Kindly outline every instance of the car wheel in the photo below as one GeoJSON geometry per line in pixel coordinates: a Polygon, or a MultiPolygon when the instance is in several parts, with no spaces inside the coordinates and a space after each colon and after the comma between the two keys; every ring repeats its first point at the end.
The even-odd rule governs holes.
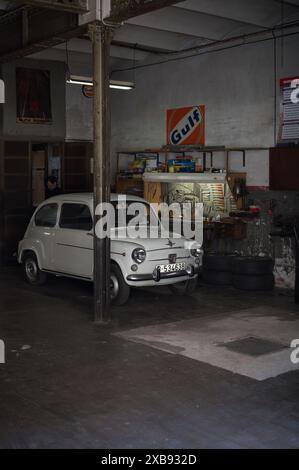
{"type": "Polygon", "coordinates": [[[130,294],[130,288],[125,281],[120,268],[116,265],[112,265],[110,275],[110,293],[111,303],[118,306],[123,305],[128,301],[130,294]]]}
{"type": "Polygon", "coordinates": [[[167,285],[169,286],[168,287],[173,294],[176,295],[182,295],[180,296],[192,294],[196,289],[198,285],[198,279],[196,276],[196,278],[185,281],[180,283],[167,285]]]}
{"type": "Polygon", "coordinates": [[[30,253],[26,254],[23,261],[23,265],[25,278],[30,285],[42,285],[46,282],[47,278],[47,274],[40,270],[38,264],[36,256],[34,253],[30,253]]]}

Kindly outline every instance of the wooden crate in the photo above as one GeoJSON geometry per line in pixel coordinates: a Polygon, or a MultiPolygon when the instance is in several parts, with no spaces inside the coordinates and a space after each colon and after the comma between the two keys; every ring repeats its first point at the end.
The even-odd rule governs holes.
{"type": "Polygon", "coordinates": [[[144,186],[142,178],[122,177],[118,175],[116,179],[116,193],[121,194],[128,194],[143,197],[144,193],[144,186]]]}

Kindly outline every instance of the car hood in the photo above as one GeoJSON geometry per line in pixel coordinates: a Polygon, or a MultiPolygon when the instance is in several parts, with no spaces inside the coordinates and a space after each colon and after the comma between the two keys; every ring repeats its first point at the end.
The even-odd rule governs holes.
{"type": "Polygon", "coordinates": [[[118,243],[125,244],[129,244],[133,246],[140,246],[144,248],[148,253],[153,253],[159,251],[164,250],[170,253],[175,253],[182,250],[185,251],[189,251],[194,246],[199,246],[194,240],[188,240],[185,238],[177,235],[173,235],[169,237],[150,238],[150,234],[147,230],[147,238],[131,238],[124,236],[123,229],[115,229],[111,234],[111,238],[113,245],[118,243]]]}

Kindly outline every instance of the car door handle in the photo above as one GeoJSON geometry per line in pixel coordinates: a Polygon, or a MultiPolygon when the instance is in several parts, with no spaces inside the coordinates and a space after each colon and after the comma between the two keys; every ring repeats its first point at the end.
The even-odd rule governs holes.
{"type": "Polygon", "coordinates": [[[93,232],[87,232],[86,235],[94,237],[92,236],[94,236],[93,232]]]}

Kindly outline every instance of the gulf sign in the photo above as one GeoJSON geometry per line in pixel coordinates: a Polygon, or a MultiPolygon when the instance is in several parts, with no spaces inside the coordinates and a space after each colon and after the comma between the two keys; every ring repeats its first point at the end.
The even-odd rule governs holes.
{"type": "Polygon", "coordinates": [[[205,141],[205,105],[198,105],[200,106],[187,107],[167,110],[167,145],[204,145],[205,141]]]}

